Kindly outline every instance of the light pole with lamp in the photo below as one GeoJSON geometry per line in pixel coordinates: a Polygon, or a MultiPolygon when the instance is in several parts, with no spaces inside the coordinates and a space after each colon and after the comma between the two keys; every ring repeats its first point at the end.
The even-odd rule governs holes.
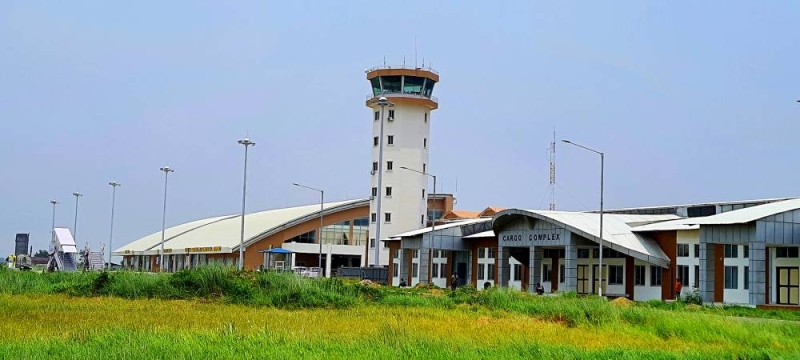
{"type": "Polygon", "coordinates": [[[109,182],[109,184],[112,188],[112,201],[110,221],[110,229],[108,251],[109,251],[108,260],[107,270],[111,270],[112,249],[113,233],[114,218],[115,204],[115,198],[116,188],[122,184],[115,181],[109,182]]]}
{"type": "Polygon", "coordinates": [[[320,226],[318,239],[319,245],[319,250],[318,265],[320,269],[324,269],[322,262],[322,242],[323,220],[323,212],[324,194],[323,190],[308,186],[296,183],[292,183],[295,186],[319,192],[320,194],[320,226]]]}
{"type": "Polygon", "coordinates": [[[164,166],[159,169],[165,173],[164,194],[163,206],[162,217],[162,224],[161,241],[159,255],[159,272],[163,271],[164,257],[165,228],[165,222],[167,199],[167,195],[168,175],[170,172],[174,172],[174,170],[168,166],[164,166]]]}
{"type": "Polygon", "coordinates": [[[52,212],[51,231],[51,240],[53,240],[55,236],[54,235],[55,218],[56,206],[56,205],[60,203],[54,199],[49,201],[52,205],[52,212]]]}
{"type": "Polygon", "coordinates": [[[71,195],[75,196],[76,200],[75,207],[75,213],[73,231],[73,240],[75,240],[76,245],[77,243],[77,235],[76,237],[77,231],[77,227],[78,211],[79,197],[83,196],[80,192],[75,192],[71,195]]]}
{"type": "Polygon", "coordinates": [[[598,287],[598,295],[602,297],[603,275],[603,200],[604,178],[604,153],[575,143],[568,140],[562,140],[562,142],[567,143],[600,155],[601,164],[600,177],[600,225],[599,248],[599,257],[600,279],[600,283],[598,287]]]}
{"type": "Polygon", "coordinates": [[[380,267],[380,255],[381,249],[379,245],[381,238],[381,226],[382,214],[381,210],[382,188],[383,161],[384,139],[384,108],[387,106],[392,107],[395,105],[382,95],[377,102],[380,107],[380,130],[378,172],[378,181],[377,186],[378,190],[377,203],[377,211],[374,258],[374,267],[380,267]]]}
{"type": "Polygon", "coordinates": [[[243,139],[238,141],[238,143],[244,146],[245,150],[244,163],[243,186],[242,204],[240,236],[239,257],[238,269],[241,270],[245,267],[243,267],[244,258],[243,243],[244,235],[246,203],[246,194],[247,172],[247,166],[248,150],[249,146],[254,146],[257,144],[247,138],[243,139]]]}
{"type": "MultiPolygon", "coordinates": [[[[436,176],[428,173],[413,169],[403,166],[399,168],[406,170],[418,173],[422,175],[432,177],[433,179],[433,194],[437,193],[436,192],[436,176]]],[[[431,235],[431,244],[432,246],[435,234],[435,219],[432,220],[431,235]]],[[[425,199],[426,203],[426,217],[427,215],[427,199],[425,199]]],[[[430,276],[428,276],[428,282],[431,282],[430,276]]],[[[430,275],[430,263],[428,267],[430,275]]]]}

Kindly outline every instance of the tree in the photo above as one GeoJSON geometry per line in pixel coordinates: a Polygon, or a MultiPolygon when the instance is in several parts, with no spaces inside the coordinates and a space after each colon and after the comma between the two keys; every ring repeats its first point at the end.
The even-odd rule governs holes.
{"type": "Polygon", "coordinates": [[[33,257],[48,257],[49,255],[49,254],[46,250],[40,249],[35,253],[33,257]]]}

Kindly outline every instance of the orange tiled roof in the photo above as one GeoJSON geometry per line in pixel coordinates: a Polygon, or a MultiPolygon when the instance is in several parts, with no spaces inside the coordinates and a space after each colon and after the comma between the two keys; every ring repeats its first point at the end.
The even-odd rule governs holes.
{"type": "Polygon", "coordinates": [[[450,210],[441,218],[448,219],[472,219],[479,218],[480,213],[476,211],[456,210],[450,210]]]}

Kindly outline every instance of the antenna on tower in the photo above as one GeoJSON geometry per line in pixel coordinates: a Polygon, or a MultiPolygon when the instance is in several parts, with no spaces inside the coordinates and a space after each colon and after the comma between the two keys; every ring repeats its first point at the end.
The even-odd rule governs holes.
{"type": "Polygon", "coordinates": [[[555,200],[556,169],[556,159],[555,155],[556,151],[556,134],[554,128],[553,135],[553,140],[550,147],[549,151],[550,171],[550,194],[551,199],[549,209],[552,211],[556,209],[555,200]]]}

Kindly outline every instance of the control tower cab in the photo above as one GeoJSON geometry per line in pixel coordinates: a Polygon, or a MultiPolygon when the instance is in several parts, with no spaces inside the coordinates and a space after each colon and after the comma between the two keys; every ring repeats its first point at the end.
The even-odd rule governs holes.
{"type": "Polygon", "coordinates": [[[429,161],[431,111],[438,109],[438,99],[433,96],[434,85],[439,81],[439,74],[431,68],[412,68],[401,66],[384,66],[367,70],[366,74],[372,90],[367,97],[366,106],[370,108],[373,125],[371,182],[372,186],[370,209],[370,247],[368,264],[388,265],[390,253],[381,240],[403,232],[425,227],[427,216],[427,192],[429,161]]]}

